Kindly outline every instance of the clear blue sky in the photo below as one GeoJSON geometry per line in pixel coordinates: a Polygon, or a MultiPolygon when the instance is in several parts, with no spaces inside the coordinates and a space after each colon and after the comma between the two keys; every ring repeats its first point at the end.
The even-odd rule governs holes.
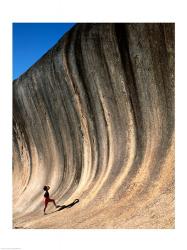
{"type": "Polygon", "coordinates": [[[28,69],[40,58],[52,47],[56,44],[56,43],[63,35],[65,33],[73,27],[76,23],[13,23],[13,79],[16,79],[28,69]]]}

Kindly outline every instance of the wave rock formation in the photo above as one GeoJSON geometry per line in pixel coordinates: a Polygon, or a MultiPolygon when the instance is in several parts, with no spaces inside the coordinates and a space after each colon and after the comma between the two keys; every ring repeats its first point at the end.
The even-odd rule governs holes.
{"type": "Polygon", "coordinates": [[[174,24],[100,24],[78,24],[61,38],[55,46],[50,50],[33,66],[13,83],[13,219],[15,228],[174,228],[174,24]],[[51,204],[47,208],[48,216],[43,216],[43,185],[51,185],[50,194],[59,204],[67,205],[77,198],[81,201],[71,208],[56,212],[51,204]]]}

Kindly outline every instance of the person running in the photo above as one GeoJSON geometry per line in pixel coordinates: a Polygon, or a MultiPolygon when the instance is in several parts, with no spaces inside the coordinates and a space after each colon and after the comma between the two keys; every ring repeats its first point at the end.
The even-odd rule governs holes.
{"type": "Polygon", "coordinates": [[[46,211],[47,206],[49,202],[53,202],[54,205],[57,209],[58,207],[56,204],[54,199],[50,199],[49,192],[47,191],[51,188],[48,186],[44,186],[43,189],[45,191],[44,196],[44,205],[45,203],[44,211],[44,215],[46,215],[45,211],[46,211]]]}

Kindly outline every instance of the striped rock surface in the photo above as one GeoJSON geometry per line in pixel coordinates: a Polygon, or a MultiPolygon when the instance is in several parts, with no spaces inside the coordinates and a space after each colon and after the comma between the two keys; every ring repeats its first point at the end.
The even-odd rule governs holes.
{"type": "Polygon", "coordinates": [[[98,24],[78,24],[61,38],[56,45],[25,73],[13,82],[13,224],[15,228],[174,228],[174,24],[98,24]],[[66,205],[79,198],[79,203],[70,208],[55,213],[52,203],[48,206],[47,211],[48,215],[43,216],[43,185],[50,185],[50,195],[61,205],[66,205]]]}

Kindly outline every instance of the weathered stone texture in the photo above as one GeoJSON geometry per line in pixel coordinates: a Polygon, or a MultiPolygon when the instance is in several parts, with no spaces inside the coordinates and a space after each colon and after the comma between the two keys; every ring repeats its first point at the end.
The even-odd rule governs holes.
{"type": "Polygon", "coordinates": [[[46,54],[24,74],[13,83],[13,133],[14,143],[13,148],[14,226],[29,228],[174,228],[174,24],[78,24],[69,32],[46,54]],[[42,187],[47,184],[51,186],[51,195],[61,204],[68,203],[78,197],[80,202],[72,208],[43,217],[42,210],[42,187]]]}

